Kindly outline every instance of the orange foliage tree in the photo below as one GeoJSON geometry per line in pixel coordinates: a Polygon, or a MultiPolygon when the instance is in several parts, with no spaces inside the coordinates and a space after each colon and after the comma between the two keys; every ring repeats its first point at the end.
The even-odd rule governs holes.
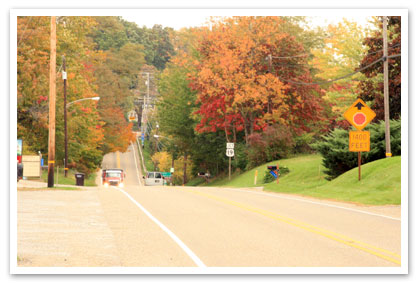
{"type": "MultiPolygon", "coordinates": [[[[196,113],[202,117],[196,128],[198,132],[212,132],[224,129],[227,140],[236,141],[236,132],[244,131],[246,144],[250,135],[257,131],[265,130],[268,125],[277,124],[284,125],[291,128],[292,132],[298,134],[309,130],[309,124],[322,119],[318,114],[322,111],[320,95],[314,93],[316,87],[290,84],[294,80],[311,81],[309,69],[307,64],[290,70],[268,59],[275,55],[291,56],[306,52],[302,44],[296,41],[295,37],[282,31],[281,26],[285,20],[279,17],[235,17],[212,21],[211,29],[202,29],[198,31],[198,41],[199,60],[195,65],[197,72],[190,76],[191,87],[198,92],[197,102],[200,108],[196,113]]],[[[299,61],[307,59],[298,56],[299,61]]]]}

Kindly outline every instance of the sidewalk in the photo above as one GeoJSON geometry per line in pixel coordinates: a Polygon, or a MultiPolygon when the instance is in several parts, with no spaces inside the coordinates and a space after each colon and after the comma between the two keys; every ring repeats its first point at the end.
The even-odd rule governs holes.
{"type": "Polygon", "coordinates": [[[45,188],[47,187],[47,183],[41,181],[25,180],[19,180],[21,181],[17,182],[17,188],[45,188]]]}
{"type": "MultiPolygon", "coordinates": [[[[21,181],[17,182],[17,188],[48,188],[48,184],[45,182],[33,180],[19,180],[21,181]]],[[[74,185],[58,184],[54,184],[55,187],[71,187],[83,189],[95,189],[98,187],[96,186],[80,186],[74,185]]],[[[100,184],[100,177],[98,174],[98,178],[96,180],[96,184],[100,184]]]]}

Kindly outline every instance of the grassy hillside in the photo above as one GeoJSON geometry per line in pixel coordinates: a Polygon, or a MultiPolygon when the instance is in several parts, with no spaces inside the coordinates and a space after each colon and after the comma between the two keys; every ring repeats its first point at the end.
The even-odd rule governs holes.
{"type": "Polygon", "coordinates": [[[401,204],[401,157],[394,157],[379,160],[362,165],[362,179],[358,182],[358,168],[353,169],[331,181],[325,180],[321,163],[322,159],[320,155],[306,155],[267,164],[272,165],[279,163],[280,166],[287,166],[290,170],[289,174],[279,178],[279,185],[276,181],[266,184],[261,184],[267,165],[260,166],[242,174],[236,176],[230,181],[226,178],[212,182],[208,185],[213,186],[238,187],[254,187],[254,182],[255,170],[258,170],[257,186],[263,186],[266,191],[278,192],[296,194],[315,197],[325,199],[330,199],[374,205],[395,204],[401,204]]]}

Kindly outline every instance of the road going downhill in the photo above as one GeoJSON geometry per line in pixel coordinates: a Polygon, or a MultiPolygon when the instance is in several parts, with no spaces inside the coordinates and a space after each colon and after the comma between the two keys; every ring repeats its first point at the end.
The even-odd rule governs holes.
{"type": "Polygon", "coordinates": [[[108,226],[113,235],[121,266],[191,266],[226,267],[308,267],[312,266],[337,267],[399,267],[401,262],[401,234],[400,207],[396,206],[383,208],[367,207],[358,207],[354,205],[279,194],[267,193],[241,189],[182,187],[146,187],[140,184],[141,177],[137,148],[132,146],[124,153],[114,153],[106,155],[103,162],[103,168],[123,168],[127,175],[124,189],[100,187],[97,191],[108,226]]]}

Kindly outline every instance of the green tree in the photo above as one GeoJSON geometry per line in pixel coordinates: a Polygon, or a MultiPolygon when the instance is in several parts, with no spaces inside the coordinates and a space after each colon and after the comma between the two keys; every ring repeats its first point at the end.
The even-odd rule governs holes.
{"type": "Polygon", "coordinates": [[[97,23],[95,27],[91,32],[91,36],[93,39],[97,50],[102,50],[119,49],[123,46],[128,42],[128,38],[126,34],[125,28],[121,21],[120,17],[108,16],[99,16],[94,18],[97,23]]]}
{"type": "MultiPolygon", "coordinates": [[[[371,66],[361,72],[367,77],[359,83],[358,87],[359,97],[367,102],[371,101],[371,107],[376,113],[376,120],[384,120],[384,105],[383,86],[383,60],[371,66]]],[[[389,99],[389,115],[391,119],[399,119],[401,115],[401,57],[388,58],[389,99]]],[[[382,20],[380,16],[375,23],[378,28],[373,34],[364,40],[364,44],[368,47],[368,51],[362,59],[361,63],[361,67],[366,66],[377,60],[382,58],[383,54],[382,20]]],[[[388,56],[397,55],[401,54],[401,16],[394,16],[388,18],[388,56]]]]}
{"type": "Polygon", "coordinates": [[[160,25],[154,25],[151,29],[144,27],[140,28],[134,23],[123,20],[120,21],[124,26],[127,37],[130,42],[140,44],[144,46],[145,59],[148,65],[154,65],[158,70],[162,70],[165,68],[166,64],[174,54],[174,50],[171,38],[174,31],[172,28],[166,27],[164,28],[160,25]]]}
{"type": "Polygon", "coordinates": [[[161,95],[160,100],[157,105],[157,114],[161,132],[172,137],[177,148],[183,156],[184,165],[185,163],[183,182],[187,183],[187,161],[190,154],[194,139],[195,134],[194,129],[195,122],[192,117],[192,113],[195,111],[194,102],[196,98],[196,93],[189,88],[187,79],[187,75],[190,70],[186,65],[177,65],[171,62],[162,74],[159,83],[159,90],[161,95]]]}

